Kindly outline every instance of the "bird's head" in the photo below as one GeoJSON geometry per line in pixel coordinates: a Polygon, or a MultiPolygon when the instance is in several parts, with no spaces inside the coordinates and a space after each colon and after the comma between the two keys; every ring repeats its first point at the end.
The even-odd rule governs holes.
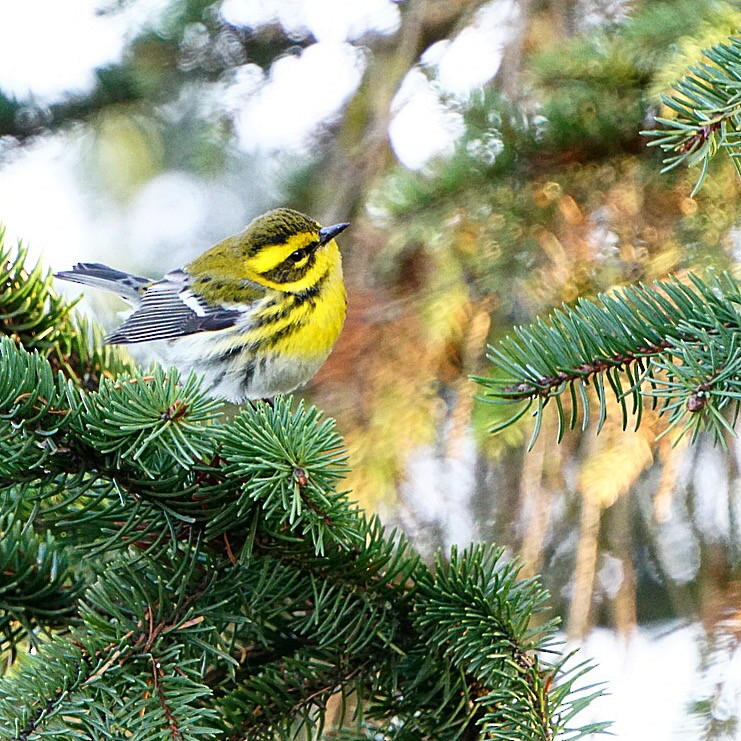
{"type": "Polygon", "coordinates": [[[198,283],[214,281],[236,285],[241,281],[246,284],[258,284],[266,288],[293,293],[297,293],[311,288],[327,278],[335,271],[342,271],[339,250],[334,238],[347,227],[347,222],[327,227],[292,209],[280,208],[257,217],[241,232],[222,241],[186,266],[186,270],[198,283]]]}

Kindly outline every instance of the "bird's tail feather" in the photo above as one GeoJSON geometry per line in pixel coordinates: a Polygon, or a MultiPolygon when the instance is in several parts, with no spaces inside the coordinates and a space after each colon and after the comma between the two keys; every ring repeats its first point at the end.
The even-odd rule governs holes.
{"type": "Polygon", "coordinates": [[[140,303],[143,292],[151,283],[150,279],[129,274],[98,263],[77,263],[71,270],[55,273],[55,277],[61,279],[114,292],[128,302],[136,306],[140,303]]]}

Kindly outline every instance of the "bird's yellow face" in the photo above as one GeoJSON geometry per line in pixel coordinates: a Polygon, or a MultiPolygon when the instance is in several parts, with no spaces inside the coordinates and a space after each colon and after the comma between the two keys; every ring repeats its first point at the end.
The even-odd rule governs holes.
{"type": "Polygon", "coordinates": [[[322,228],[318,223],[299,213],[288,209],[276,209],[256,219],[242,232],[221,242],[186,266],[186,271],[195,277],[194,287],[206,297],[215,299],[239,301],[240,286],[246,288],[258,286],[288,293],[300,293],[318,286],[341,271],[341,258],[335,238],[348,224],[322,228]]]}
{"type": "Polygon", "coordinates": [[[283,243],[271,245],[266,245],[255,254],[245,259],[244,266],[246,276],[266,287],[289,292],[299,292],[314,285],[330,270],[335,268],[340,258],[336,242],[332,239],[322,242],[318,230],[310,232],[301,232],[291,236],[283,243]]]}

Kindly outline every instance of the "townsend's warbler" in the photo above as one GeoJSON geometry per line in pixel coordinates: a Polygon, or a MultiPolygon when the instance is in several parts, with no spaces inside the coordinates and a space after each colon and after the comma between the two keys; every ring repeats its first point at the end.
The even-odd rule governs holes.
{"type": "Polygon", "coordinates": [[[134,306],[134,310],[105,341],[110,344],[156,342],[157,354],[183,371],[194,370],[203,374],[209,393],[236,403],[249,399],[265,399],[293,390],[309,381],[328,357],[345,321],[346,299],[339,249],[334,238],[349,225],[345,223],[324,227],[297,211],[279,208],[254,219],[243,231],[218,243],[181,269],[174,270],[156,282],[95,263],[78,263],[72,270],[57,273],[58,278],[110,290],[134,306]]]}

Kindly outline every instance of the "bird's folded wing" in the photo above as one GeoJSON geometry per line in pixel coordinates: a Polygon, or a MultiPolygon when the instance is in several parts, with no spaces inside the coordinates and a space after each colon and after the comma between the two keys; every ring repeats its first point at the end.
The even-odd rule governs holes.
{"type": "Polygon", "coordinates": [[[244,311],[207,303],[202,297],[192,291],[188,284],[188,276],[181,271],[174,271],[161,280],[150,285],[142,297],[141,304],[124,322],[118,329],[106,338],[106,344],[123,344],[172,339],[197,332],[223,329],[234,325],[240,317],[244,315],[244,311]]]}

